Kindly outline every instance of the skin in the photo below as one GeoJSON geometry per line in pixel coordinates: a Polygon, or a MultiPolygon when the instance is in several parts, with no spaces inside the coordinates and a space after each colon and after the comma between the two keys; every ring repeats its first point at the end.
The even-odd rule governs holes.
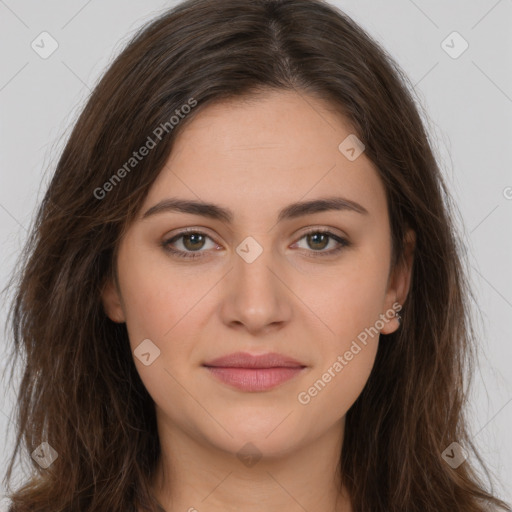
{"type": "MultiPolygon", "coordinates": [[[[374,336],[310,402],[302,405],[297,398],[300,392],[307,391],[350,346],[357,336],[398,303],[403,304],[409,288],[414,240],[409,233],[405,264],[391,270],[391,237],[385,192],[375,167],[364,153],[351,162],[337,147],[352,131],[340,114],[318,99],[293,92],[272,91],[251,101],[231,100],[205,107],[179,134],[170,159],[151,188],[138,218],[121,240],[117,263],[119,287],[109,281],[101,294],[106,313],[114,322],[126,322],[132,351],[145,339],[150,339],[161,353],[148,367],[133,357],[139,375],[155,403],[162,457],[152,482],[154,494],[167,512],[178,511],[351,511],[350,503],[336,470],[343,439],[346,413],[362,391],[374,363],[380,337],[374,336]],[[206,361],[238,351],[260,354],[271,351],[290,356],[307,366],[303,373],[267,392],[245,392],[220,382],[202,365],[206,361]],[[144,211],[170,196],[215,203],[234,211],[232,224],[193,214],[169,211],[142,219],[144,211]],[[366,215],[351,211],[323,211],[276,223],[279,210],[290,203],[337,195],[355,201],[368,210],[366,215]],[[186,261],[167,252],[160,244],[188,226],[208,235],[202,244],[183,237],[172,244],[176,250],[202,252],[198,258],[186,261]],[[338,246],[334,239],[315,241],[305,236],[309,228],[326,228],[352,243],[332,256],[316,256],[338,246]],[[235,250],[250,235],[264,248],[260,256],[249,264],[235,250]],[[250,467],[241,462],[236,453],[249,441],[262,457],[250,467]]],[[[389,319],[379,332],[389,334],[400,327],[396,318],[389,319]]]]}

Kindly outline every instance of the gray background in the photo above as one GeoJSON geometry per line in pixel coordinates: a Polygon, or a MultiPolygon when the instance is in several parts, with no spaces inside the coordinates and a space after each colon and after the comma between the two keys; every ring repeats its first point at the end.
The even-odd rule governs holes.
{"type": "MultiPolygon", "coordinates": [[[[508,149],[512,134],[512,0],[433,1],[393,0],[384,3],[352,0],[332,2],[347,13],[385,47],[407,73],[428,115],[429,128],[436,142],[435,149],[460,213],[462,233],[471,265],[471,277],[481,315],[474,313],[481,340],[480,358],[468,411],[473,439],[498,479],[498,491],[500,496],[512,501],[512,403],[512,329],[510,321],[512,314],[512,157],[508,149]],[[455,30],[469,43],[469,48],[456,59],[448,55],[440,44],[455,30]]],[[[22,0],[0,0],[1,67],[0,82],[0,173],[0,241],[1,245],[0,286],[4,286],[25,239],[30,223],[70,129],[88,94],[104,70],[139,26],[175,3],[154,0],[142,2],[121,0],[98,1],[52,0],[41,2],[22,0]],[[31,48],[31,44],[43,30],[49,32],[60,46],[49,58],[43,59],[31,48]]],[[[10,418],[15,397],[12,385],[2,381],[0,397],[0,473],[5,467],[12,448],[13,434],[10,418]]],[[[0,325],[5,325],[6,303],[0,305],[0,325]]],[[[447,42],[458,51],[461,41],[447,42]]],[[[5,353],[6,341],[1,334],[0,343],[5,353]]],[[[5,365],[5,356],[0,359],[1,371],[5,365]]]]}

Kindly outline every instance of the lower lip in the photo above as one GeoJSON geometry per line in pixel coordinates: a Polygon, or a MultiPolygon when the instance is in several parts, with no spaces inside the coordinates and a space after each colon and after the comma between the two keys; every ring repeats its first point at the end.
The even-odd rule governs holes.
{"type": "Polygon", "coordinates": [[[263,391],[271,389],[291,379],[300,373],[305,368],[301,367],[281,367],[252,369],[246,368],[220,367],[206,367],[213,375],[223,382],[244,391],[263,391]]]}

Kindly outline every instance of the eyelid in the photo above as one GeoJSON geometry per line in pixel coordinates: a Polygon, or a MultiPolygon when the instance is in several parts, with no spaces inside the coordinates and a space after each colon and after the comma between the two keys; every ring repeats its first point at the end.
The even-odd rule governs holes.
{"type": "Polygon", "coordinates": [[[335,248],[327,251],[322,250],[318,251],[310,250],[307,249],[303,250],[309,256],[314,257],[324,257],[326,258],[337,255],[340,251],[351,246],[352,244],[346,235],[333,232],[337,229],[326,226],[310,226],[297,237],[297,241],[293,245],[298,244],[302,239],[311,234],[323,234],[327,235],[329,239],[335,241],[337,245],[335,248]]]}
{"type": "MultiPolygon", "coordinates": [[[[190,227],[180,229],[177,233],[165,236],[161,244],[166,249],[171,243],[174,243],[182,237],[188,234],[197,234],[202,235],[209,239],[218,246],[222,245],[217,242],[215,237],[210,234],[208,229],[202,227],[200,228],[190,227]]],[[[203,253],[209,251],[194,251],[197,253],[203,253]]],[[[193,254],[193,251],[189,251],[188,254],[193,254]]],[[[175,252],[184,252],[178,250],[175,252]]],[[[172,252],[172,250],[169,251],[172,252]]]]}
{"type": "MultiPolygon", "coordinates": [[[[348,238],[348,234],[347,236],[341,229],[329,225],[321,224],[319,225],[314,225],[308,226],[299,231],[301,237],[310,233],[318,231],[330,232],[335,235],[341,238],[348,238]]],[[[298,237],[298,234],[294,235],[298,237]]]]}
{"type": "MultiPolygon", "coordinates": [[[[297,244],[305,237],[310,234],[317,234],[315,233],[326,234],[332,240],[338,244],[336,248],[325,251],[317,251],[304,249],[300,249],[300,251],[309,253],[311,257],[327,257],[335,255],[343,249],[353,245],[344,234],[332,232],[339,229],[330,226],[322,225],[314,225],[307,227],[302,231],[295,235],[296,240],[293,245],[297,244]]],[[[220,244],[216,241],[215,237],[210,235],[208,228],[198,227],[187,227],[179,230],[176,234],[165,237],[161,244],[164,250],[181,258],[191,260],[200,257],[205,257],[201,254],[211,252],[211,250],[185,251],[173,249],[170,245],[183,236],[189,233],[203,235],[219,246],[220,244]]]]}
{"type": "MultiPolygon", "coordinates": [[[[348,238],[348,235],[338,228],[328,225],[321,224],[319,225],[313,225],[302,228],[293,235],[295,237],[302,237],[313,232],[320,231],[328,232],[336,231],[332,234],[342,238],[348,238]]],[[[203,234],[208,236],[217,243],[216,236],[211,234],[210,228],[202,227],[192,227],[179,228],[175,234],[168,234],[164,236],[165,241],[169,241],[180,236],[181,235],[189,233],[194,233],[203,234]]]]}

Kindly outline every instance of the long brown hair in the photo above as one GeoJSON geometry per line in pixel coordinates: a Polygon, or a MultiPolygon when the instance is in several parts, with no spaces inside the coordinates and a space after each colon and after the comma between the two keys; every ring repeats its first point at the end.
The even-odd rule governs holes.
{"type": "Polygon", "coordinates": [[[410,83],[393,59],[349,17],[321,0],[187,0],[142,28],[109,68],[92,93],[69,138],[35,218],[15,276],[7,286],[16,286],[8,321],[12,329],[12,374],[19,356],[23,356],[23,372],[16,411],[17,441],[4,481],[9,483],[17,454],[30,464],[31,476],[23,486],[9,493],[12,512],[156,510],[148,485],[160,453],[154,405],[134,366],[125,324],[112,323],[103,310],[100,293],[106,280],[115,276],[116,251],[121,237],[136,215],[148,191],[169,157],[175,137],[202,108],[224,98],[243,97],[270,89],[290,90],[323,99],[343,114],[365,146],[365,153],[378,169],[387,194],[395,265],[402,261],[406,228],[412,228],[417,235],[412,280],[401,328],[380,342],[374,368],[362,393],[347,414],[340,470],[356,512],[477,512],[510,508],[487,490],[470,459],[453,469],[441,454],[454,441],[474,455],[489,476],[469,437],[464,411],[477,340],[470,321],[467,269],[454,224],[455,210],[435,158],[410,83]],[[45,441],[59,454],[45,470],[30,455],[45,441]],[[148,136],[155,143],[146,157],[132,161],[134,151],[149,143],[148,136]]]}

